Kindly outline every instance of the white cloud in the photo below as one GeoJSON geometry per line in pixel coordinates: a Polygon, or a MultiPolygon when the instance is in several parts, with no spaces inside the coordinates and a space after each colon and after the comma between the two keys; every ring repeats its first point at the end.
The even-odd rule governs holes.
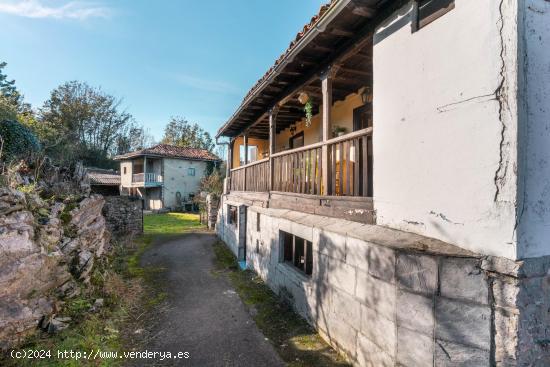
{"type": "Polygon", "coordinates": [[[109,16],[111,12],[109,8],[91,2],[83,1],[72,1],[60,6],[49,6],[44,4],[39,0],[23,0],[15,2],[0,2],[0,13],[4,13],[23,17],[34,18],[44,18],[65,19],[84,20],[89,18],[98,17],[104,18],[109,16]]]}
{"type": "Polygon", "coordinates": [[[240,94],[243,92],[231,84],[221,81],[215,81],[189,75],[183,74],[173,74],[172,77],[179,83],[186,86],[191,88],[210,92],[226,94],[240,94]]]}

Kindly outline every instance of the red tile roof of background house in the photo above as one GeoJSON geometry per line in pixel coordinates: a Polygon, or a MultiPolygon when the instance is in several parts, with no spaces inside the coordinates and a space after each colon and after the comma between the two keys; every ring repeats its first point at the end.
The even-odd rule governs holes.
{"type": "Polygon", "coordinates": [[[120,185],[121,181],[119,172],[112,170],[101,169],[91,168],[87,168],[87,173],[90,180],[90,184],[95,185],[120,185]]]}
{"type": "Polygon", "coordinates": [[[202,149],[183,147],[165,144],[158,144],[158,145],[148,148],[116,156],[114,160],[122,160],[140,156],[158,156],[170,158],[211,161],[220,161],[220,158],[206,150],[202,149]]]}

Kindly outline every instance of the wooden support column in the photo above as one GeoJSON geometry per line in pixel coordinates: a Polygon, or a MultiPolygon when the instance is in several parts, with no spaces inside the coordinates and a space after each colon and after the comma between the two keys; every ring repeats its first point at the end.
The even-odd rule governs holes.
{"type": "Polygon", "coordinates": [[[244,165],[248,164],[248,133],[246,133],[243,135],[244,153],[244,165]]]}
{"type": "Polygon", "coordinates": [[[276,121],[279,108],[278,106],[274,106],[269,112],[269,191],[274,191],[274,178],[275,178],[273,153],[274,155],[276,148],[276,121]]]}
{"type": "Polygon", "coordinates": [[[233,155],[234,139],[231,139],[228,145],[228,158],[226,166],[227,174],[226,176],[227,180],[227,193],[231,192],[231,181],[232,183],[231,171],[233,167],[233,155]]]}
{"type": "Polygon", "coordinates": [[[232,158],[232,153],[231,155],[232,149],[232,145],[231,140],[228,145],[227,143],[227,152],[226,171],[226,178],[229,178],[230,176],[230,162],[232,158]]]}
{"type": "MultiPolygon", "coordinates": [[[[245,133],[243,136],[244,150],[244,165],[247,165],[248,163],[248,133],[245,133]]],[[[244,170],[243,175],[244,173],[244,191],[247,191],[247,168],[242,169],[244,170]]]]}
{"type": "MultiPolygon", "coordinates": [[[[326,71],[322,73],[320,77],[322,86],[322,138],[324,143],[331,138],[330,134],[331,130],[332,91],[332,81],[334,76],[339,68],[339,66],[330,66],[326,71]]],[[[330,172],[329,154],[328,145],[322,145],[322,188],[323,186],[322,194],[325,195],[335,194],[330,192],[329,186],[331,182],[332,172],[330,172]]]]}
{"type": "Polygon", "coordinates": [[[147,181],[147,175],[146,171],[147,165],[147,158],[148,157],[144,156],[143,169],[144,185],[144,187],[147,181]]]}

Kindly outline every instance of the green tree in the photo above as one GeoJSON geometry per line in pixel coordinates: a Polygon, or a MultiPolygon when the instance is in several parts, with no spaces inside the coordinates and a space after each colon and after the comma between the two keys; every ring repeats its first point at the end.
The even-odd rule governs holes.
{"type": "Polygon", "coordinates": [[[179,117],[173,117],[165,128],[164,135],[162,143],[192,148],[205,149],[212,152],[215,146],[214,142],[210,134],[204,130],[197,124],[190,124],[185,118],[179,117]]]}
{"type": "Polygon", "coordinates": [[[30,105],[24,102],[23,96],[18,90],[15,84],[15,80],[10,80],[7,76],[2,70],[7,66],[7,62],[0,62],[0,93],[1,99],[0,104],[0,108],[4,110],[8,108],[13,112],[17,114],[26,113],[30,112],[30,105]]]}
{"type": "Polygon", "coordinates": [[[130,114],[121,108],[122,101],[104,92],[99,88],[95,88],[84,82],[72,81],[63,84],[52,91],[49,99],[40,110],[39,119],[43,126],[48,126],[54,133],[48,138],[47,147],[47,153],[59,161],[64,161],[78,159],[89,165],[104,167],[113,166],[110,159],[113,155],[121,152],[122,148],[131,149],[132,145],[128,136],[134,131],[135,122],[130,114]]]}

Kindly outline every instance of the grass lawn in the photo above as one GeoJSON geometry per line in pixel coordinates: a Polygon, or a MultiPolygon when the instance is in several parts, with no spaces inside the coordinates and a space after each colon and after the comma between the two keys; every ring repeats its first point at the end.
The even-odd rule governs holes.
{"type": "Polygon", "coordinates": [[[236,259],[229,249],[221,241],[214,245],[217,273],[227,275],[239,295],[251,312],[256,323],[264,335],[268,338],[288,367],[336,367],[351,366],[335,350],[330,347],[308,323],[293,311],[291,307],[281,301],[279,297],[271,291],[269,287],[252,271],[242,271],[238,268],[236,259]]]}
{"type": "Polygon", "coordinates": [[[166,214],[149,214],[144,216],[144,229],[145,235],[171,235],[184,233],[193,230],[205,228],[199,221],[199,214],[181,213],[168,213],[166,214]]]}

